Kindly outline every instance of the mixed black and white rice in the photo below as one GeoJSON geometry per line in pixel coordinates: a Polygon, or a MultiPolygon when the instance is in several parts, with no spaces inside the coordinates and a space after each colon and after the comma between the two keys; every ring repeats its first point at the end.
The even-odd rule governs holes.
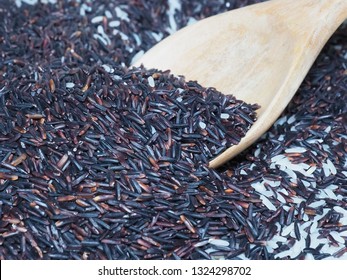
{"type": "Polygon", "coordinates": [[[170,73],[142,68],[128,68],[131,62],[159,41],[182,27],[208,16],[257,2],[244,0],[228,1],[122,0],[106,1],[4,0],[0,4],[0,259],[339,259],[347,257],[347,26],[341,26],[328,43],[283,115],[261,139],[247,150],[217,170],[208,168],[208,161],[229,146],[237,144],[255,119],[257,106],[248,104],[170,73]]]}

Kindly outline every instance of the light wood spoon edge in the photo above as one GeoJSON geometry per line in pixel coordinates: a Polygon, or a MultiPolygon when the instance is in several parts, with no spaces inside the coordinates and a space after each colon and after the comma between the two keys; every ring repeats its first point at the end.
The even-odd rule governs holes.
{"type": "Polygon", "coordinates": [[[226,162],[241,152],[252,144],[271,127],[286,107],[298,89],[315,60],[330,37],[347,17],[347,0],[274,0],[227,12],[202,20],[175,33],[156,45],[137,61],[134,66],[143,65],[148,68],[155,68],[163,70],[170,69],[172,73],[185,76],[187,80],[197,80],[201,85],[214,87],[225,94],[232,94],[236,97],[249,103],[257,103],[262,107],[257,111],[258,118],[246,135],[238,144],[229,148],[217,157],[210,161],[209,166],[214,169],[226,162]],[[234,80],[238,74],[242,74],[240,80],[234,80]]]}

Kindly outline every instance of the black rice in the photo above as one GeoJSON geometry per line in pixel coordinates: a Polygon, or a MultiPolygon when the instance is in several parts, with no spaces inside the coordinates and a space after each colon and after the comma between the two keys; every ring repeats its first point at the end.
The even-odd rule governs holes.
{"type": "Polygon", "coordinates": [[[24,1],[1,1],[0,6],[0,120],[0,259],[304,259],[345,258],[347,214],[346,131],[347,61],[346,26],[341,27],[326,46],[295,97],[281,117],[261,139],[246,151],[216,171],[208,168],[208,161],[229,146],[237,144],[254,120],[256,107],[223,95],[214,90],[155,69],[127,68],[135,58],[175,30],[202,18],[259,1],[93,1],[70,1],[29,5],[24,1]]]}

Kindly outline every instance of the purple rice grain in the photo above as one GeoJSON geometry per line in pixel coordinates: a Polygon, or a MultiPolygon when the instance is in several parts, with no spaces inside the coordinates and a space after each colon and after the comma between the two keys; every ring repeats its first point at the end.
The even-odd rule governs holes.
{"type": "Polygon", "coordinates": [[[0,39],[1,43],[0,80],[0,259],[208,259],[212,258],[241,259],[305,259],[309,254],[316,259],[347,257],[340,238],[346,239],[346,195],[347,175],[345,170],[347,149],[346,142],[346,25],[340,28],[327,45],[282,116],[258,142],[216,171],[207,168],[207,162],[227,147],[237,143],[254,120],[254,107],[241,103],[242,111],[230,113],[223,110],[231,99],[221,95],[215,100],[215,91],[156,70],[126,68],[134,58],[177,29],[199,19],[259,1],[180,1],[174,17],[167,13],[172,1],[137,1],[125,4],[115,0],[87,4],[83,1],[62,1],[59,5],[38,3],[34,5],[22,3],[20,8],[9,1],[0,1],[0,39]],[[226,250],[207,242],[197,248],[193,245],[213,238],[228,240],[230,249],[226,250]],[[245,129],[241,132],[220,123],[220,115],[228,113],[231,117],[227,120],[231,125],[240,124],[245,129]],[[293,225],[292,233],[284,238],[279,233],[293,225]],[[146,246],[133,244],[142,239],[146,246]],[[120,19],[119,12],[126,16],[120,19]]]}

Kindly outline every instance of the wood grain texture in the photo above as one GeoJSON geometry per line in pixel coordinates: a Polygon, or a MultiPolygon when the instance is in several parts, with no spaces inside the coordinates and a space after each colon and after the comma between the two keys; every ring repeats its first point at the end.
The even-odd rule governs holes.
{"type": "Polygon", "coordinates": [[[347,17],[347,0],[273,0],[266,2],[249,6],[211,17],[198,22],[179,31],[165,39],[150,50],[135,63],[136,67],[142,64],[147,68],[170,69],[174,74],[183,75],[190,80],[196,80],[205,87],[214,87],[225,94],[232,94],[238,98],[250,103],[257,103],[262,107],[257,111],[258,119],[239,144],[228,149],[210,162],[210,167],[214,168],[226,162],[256,141],[274,123],[290,101],[302,82],[313,63],[327,41],[338,27],[347,17]]]}

